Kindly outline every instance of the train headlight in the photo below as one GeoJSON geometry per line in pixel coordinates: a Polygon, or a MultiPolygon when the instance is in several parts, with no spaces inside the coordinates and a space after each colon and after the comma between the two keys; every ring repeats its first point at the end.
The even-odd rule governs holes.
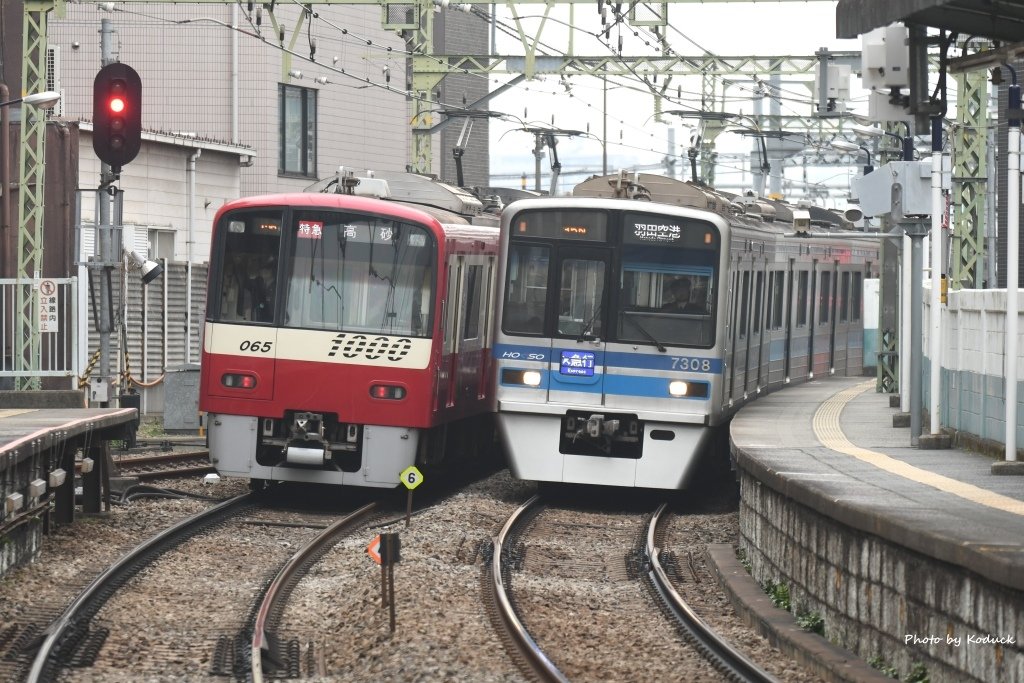
{"type": "Polygon", "coordinates": [[[541,372],[534,370],[525,370],[503,369],[501,376],[501,383],[507,385],[523,385],[532,387],[536,387],[540,386],[542,378],[541,372]]]}
{"type": "Polygon", "coordinates": [[[672,397],[705,398],[709,396],[710,385],[706,382],[674,380],[669,383],[669,392],[672,397]]]}

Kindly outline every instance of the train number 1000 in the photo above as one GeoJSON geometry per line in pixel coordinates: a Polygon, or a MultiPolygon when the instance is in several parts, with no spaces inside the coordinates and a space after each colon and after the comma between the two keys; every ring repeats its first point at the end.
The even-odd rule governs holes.
{"type": "Polygon", "coordinates": [[[711,359],[707,358],[691,357],[672,357],[672,370],[699,372],[711,372],[711,359]]]}

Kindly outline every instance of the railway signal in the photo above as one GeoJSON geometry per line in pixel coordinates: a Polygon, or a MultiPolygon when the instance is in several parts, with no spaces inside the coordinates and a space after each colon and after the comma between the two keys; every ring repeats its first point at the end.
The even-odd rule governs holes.
{"type": "Polygon", "coordinates": [[[94,81],[93,102],[93,148],[100,160],[109,165],[116,176],[122,166],[133,160],[141,148],[141,118],[142,84],[138,73],[130,66],[120,63],[111,63],[101,68],[94,81]]]}

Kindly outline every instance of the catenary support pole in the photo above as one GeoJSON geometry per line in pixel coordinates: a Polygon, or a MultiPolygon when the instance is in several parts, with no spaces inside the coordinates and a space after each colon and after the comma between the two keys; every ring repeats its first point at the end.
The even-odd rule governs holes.
{"type": "MultiPolygon", "coordinates": [[[[1021,204],[1020,193],[1020,162],[1021,142],[1020,119],[1010,117],[1008,127],[1007,231],[1007,252],[1005,354],[1005,461],[1017,461],[1017,386],[1018,344],[1019,228],[1021,204]]],[[[1020,88],[1014,72],[1013,83],[1009,88],[1008,107],[1009,111],[1019,111],[1021,106],[1020,88]]]]}
{"type": "Polygon", "coordinates": [[[942,227],[945,204],[942,189],[942,179],[943,163],[942,117],[933,117],[932,121],[931,140],[932,144],[931,197],[932,212],[931,221],[931,278],[929,340],[930,376],[929,408],[930,424],[930,434],[935,435],[941,433],[940,414],[941,356],[941,286],[943,243],[942,227]]]}

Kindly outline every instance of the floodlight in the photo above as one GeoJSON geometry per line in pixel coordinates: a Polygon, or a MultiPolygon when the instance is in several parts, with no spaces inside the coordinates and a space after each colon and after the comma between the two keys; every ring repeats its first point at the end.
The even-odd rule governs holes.
{"type": "Polygon", "coordinates": [[[155,261],[144,259],[134,251],[125,249],[130,269],[136,269],[140,271],[143,285],[147,285],[163,273],[163,266],[155,261]]]}

